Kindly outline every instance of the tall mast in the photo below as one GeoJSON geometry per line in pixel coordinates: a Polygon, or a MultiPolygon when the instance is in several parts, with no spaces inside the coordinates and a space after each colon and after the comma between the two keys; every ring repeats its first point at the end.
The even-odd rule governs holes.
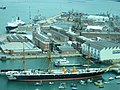
{"type": "Polygon", "coordinates": [[[90,59],[90,44],[88,44],[88,68],[87,68],[89,71],[90,59]]]}
{"type": "Polygon", "coordinates": [[[26,67],[25,56],[25,52],[24,41],[23,43],[23,59],[24,71],[26,71],[26,67]]]}
{"type": "Polygon", "coordinates": [[[52,70],[51,57],[51,42],[50,40],[49,44],[48,57],[48,67],[49,65],[48,69],[51,71],[52,70]]]}

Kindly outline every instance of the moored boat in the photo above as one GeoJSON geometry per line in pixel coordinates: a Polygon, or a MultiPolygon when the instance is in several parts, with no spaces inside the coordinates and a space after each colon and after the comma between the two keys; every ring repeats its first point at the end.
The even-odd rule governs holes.
{"type": "Polygon", "coordinates": [[[6,72],[6,74],[9,80],[18,81],[51,81],[66,80],[78,80],[91,78],[100,77],[104,72],[102,69],[98,68],[96,69],[90,69],[89,71],[85,69],[79,69],[76,71],[75,72],[72,70],[68,72],[67,70],[65,71],[61,70],[57,70],[47,71],[48,70],[44,71],[45,70],[41,71],[43,70],[36,70],[32,69],[34,70],[20,71],[10,71],[6,72]]]}
{"type": "Polygon", "coordinates": [[[53,85],[55,83],[53,82],[49,82],[49,85],[53,85]]]}
{"type": "Polygon", "coordinates": [[[120,79],[120,76],[115,76],[115,79],[120,79]]]}
{"type": "Polygon", "coordinates": [[[70,61],[65,58],[61,58],[63,59],[59,59],[54,62],[54,65],[57,67],[70,66],[83,66],[77,63],[70,63],[70,61]]]}
{"type": "Polygon", "coordinates": [[[4,9],[3,10],[7,8],[5,6],[1,6],[0,9],[4,9]]]}
{"type": "Polygon", "coordinates": [[[26,23],[21,20],[20,20],[19,16],[15,21],[8,22],[6,28],[8,34],[11,30],[12,30],[16,28],[18,28],[18,26],[26,25],[24,24],[26,23]]]}
{"type": "Polygon", "coordinates": [[[72,87],[72,90],[77,90],[77,87],[72,87]]]}
{"type": "Polygon", "coordinates": [[[101,87],[105,84],[101,81],[103,80],[99,80],[96,82],[94,82],[95,85],[101,87]]]}
{"type": "Polygon", "coordinates": [[[117,84],[120,84],[120,81],[118,81],[117,84]]]}
{"type": "Polygon", "coordinates": [[[42,85],[42,81],[41,82],[37,82],[36,81],[35,86],[41,86],[42,85]]]}
{"type": "Polygon", "coordinates": [[[61,59],[58,59],[56,62],[55,60],[55,64],[68,64],[70,62],[65,58],[61,59]]]}
{"type": "Polygon", "coordinates": [[[109,77],[110,82],[112,80],[114,80],[114,77],[109,77]]]}
{"type": "Polygon", "coordinates": [[[61,89],[65,89],[65,83],[60,83],[59,87],[57,88],[61,89]]]}

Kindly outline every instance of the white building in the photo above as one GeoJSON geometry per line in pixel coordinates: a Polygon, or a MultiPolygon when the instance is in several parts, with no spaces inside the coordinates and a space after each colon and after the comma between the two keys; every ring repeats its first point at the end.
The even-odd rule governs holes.
{"type": "Polygon", "coordinates": [[[89,26],[89,24],[86,28],[86,31],[102,31],[103,30],[103,26],[89,26]]]}
{"type": "Polygon", "coordinates": [[[94,15],[91,15],[87,16],[88,19],[93,20],[97,22],[102,22],[109,21],[109,17],[107,16],[94,15]]]}
{"type": "Polygon", "coordinates": [[[82,44],[82,52],[84,55],[88,55],[88,47],[90,47],[90,54],[91,58],[98,59],[101,61],[108,60],[120,59],[120,44],[114,43],[107,41],[96,41],[92,42],[88,41],[90,42],[86,42],[82,44]]]}

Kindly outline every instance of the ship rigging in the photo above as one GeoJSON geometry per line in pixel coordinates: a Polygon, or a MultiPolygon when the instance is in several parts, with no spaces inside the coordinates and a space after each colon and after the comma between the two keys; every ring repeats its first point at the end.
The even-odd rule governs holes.
{"type": "MultiPolygon", "coordinates": [[[[77,80],[86,79],[100,77],[104,72],[104,70],[100,68],[89,68],[89,67],[85,69],[76,69],[75,65],[73,68],[74,69],[69,69],[69,70],[64,67],[63,68],[62,70],[54,70],[52,69],[51,56],[51,42],[49,43],[48,58],[48,70],[34,69],[32,69],[26,70],[25,55],[24,42],[23,45],[23,57],[24,71],[10,71],[6,72],[6,77],[7,75],[8,80],[13,81],[24,81],[29,82],[48,81],[48,82],[52,81],[67,80],[77,80]]],[[[88,63],[89,64],[90,60],[88,63]]]]}

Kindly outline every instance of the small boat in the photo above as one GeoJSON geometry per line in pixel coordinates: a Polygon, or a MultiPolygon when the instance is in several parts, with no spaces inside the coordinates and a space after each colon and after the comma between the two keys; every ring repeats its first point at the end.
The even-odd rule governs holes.
{"type": "Polygon", "coordinates": [[[72,90],[77,90],[77,87],[72,87],[72,90]]]}
{"type": "Polygon", "coordinates": [[[100,86],[98,87],[100,88],[104,88],[104,86],[102,85],[100,86]]]}
{"type": "Polygon", "coordinates": [[[101,81],[103,80],[98,80],[98,81],[93,83],[97,86],[103,86],[105,84],[101,81]]]}
{"type": "Polygon", "coordinates": [[[70,86],[73,87],[77,87],[77,84],[73,83],[72,82],[70,86]]]}
{"type": "Polygon", "coordinates": [[[116,76],[115,79],[120,79],[120,76],[116,76]]]}
{"type": "Polygon", "coordinates": [[[114,80],[114,78],[113,77],[109,77],[109,80],[114,80]]]}
{"type": "Polygon", "coordinates": [[[61,89],[65,89],[65,83],[60,83],[59,87],[57,88],[61,89]]]}
{"type": "Polygon", "coordinates": [[[7,8],[5,6],[1,6],[0,9],[4,9],[3,10],[7,8]]]}
{"type": "Polygon", "coordinates": [[[53,85],[55,83],[53,82],[49,82],[49,85],[53,85]]]}
{"type": "Polygon", "coordinates": [[[117,84],[120,84],[120,81],[118,81],[117,84]]]}
{"type": "Polygon", "coordinates": [[[54,63],[66,64],[68,64],[70,62],[65,58],[61,59],[59,59],[54,63]]]}
{"type": "Polygon", "coordinates": [[[83,66],[77,63],[70,63],[69,60],[65,59],[67,58],[61,58],[63,59],[58,59],[58,60],[54,62],[54,64],[56,67],[69,66],[83,66]]]}
{"type": "Polygon", "coordinates": [[[87,82],[89,83],[93,82],[92,79],[88,79],[87,82]]]}
{"type": "Polygon", "coordinates": [[[84,80],[80,80],[80,84],[85,85],[85,81],[84,80]]]}
{"type": "Polygon", "coordinates": [[[42,84],[42,82],[37,82],[36,81],[35,86],[41,86],[42,84]]]}
{"type": "Polygon", "coordinates": [[[106,81],[103,83],[106,84],[111,83],[106,81]]]}
{"type": "Polygon", "coordinates": [[[55,66],[67,66],[65,65],[69,64],[69,61],[65,58],[61,58],[63,59],[58,59],[58,60],[54,62],[55,66]]]}
{"type": "Polygon", "coordinates": [[[37,87],[35,90],[39,90],[37,87]]]}

